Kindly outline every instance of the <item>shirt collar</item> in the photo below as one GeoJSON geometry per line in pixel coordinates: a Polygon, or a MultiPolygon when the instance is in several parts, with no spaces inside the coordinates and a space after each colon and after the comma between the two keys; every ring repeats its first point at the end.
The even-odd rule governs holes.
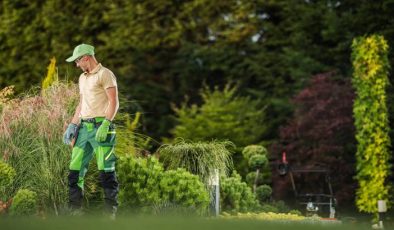
{"type": "Polygon", "coordinates": [[[100,63],[90,72],[84,72],[84,74],[85,76],[97,73],[102,67],[101,63],[100,63]]]}

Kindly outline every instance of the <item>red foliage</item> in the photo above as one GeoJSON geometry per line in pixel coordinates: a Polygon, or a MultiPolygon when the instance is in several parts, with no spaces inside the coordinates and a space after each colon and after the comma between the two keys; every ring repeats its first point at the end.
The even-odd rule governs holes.
{"type": "MultiPolygon", "coordinates": [[[[287,158],[292,168],[301,168],[305,169],[320,168],[325,168],[329,170],[334,192],[339,204],[349,203],[353,201],[355,186],[355,182],[352,178],[354,175],[354,168],[356,145],[354,124],[352,114],[352,109],[354,96],[354,92],[351,86],[350,81],[337,78],[334,73],[327,73],[314,76],[311,81],[310,85],[300,92],[293,100],[295,107],[294,117],[284,126],[280,128],[280,141],[272,146],[271,151],[279,156],[284,150],[287,154],[287,158]]],[[[288,199],[293,196],[291,184],[288,178],[282,178],[276,175],[273,184],[274,194],[277,199],[288,199]]],[[[316,175],[310,174],[304,174],[303,177],[296,177],[295,179],[298,186],[306,189],[318,186],[322,179],[316,175]]]]}

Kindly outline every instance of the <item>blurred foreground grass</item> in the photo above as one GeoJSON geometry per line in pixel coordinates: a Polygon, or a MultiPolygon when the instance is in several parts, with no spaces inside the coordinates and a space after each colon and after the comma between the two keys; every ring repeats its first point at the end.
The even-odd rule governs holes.
{"type": "Polygon", "coordinates": [[[233,220],[229,219],[180,217],[168,216],[164,217],[160,216],[151,217],[118,217],[115,221],[104,217],[83,216],[81,217],[49,217],[45,219],[31,218],[0,218],[0,230],[11,229],[35,229],[39,230],[54,229],[59,230],[74,229],[92,229],[99,230],[136,229],[147,230],[151,229],[170,230],[178,229],[195,230],[211,230],[224,229],[228,230],[279,229],[288,230],[329,229],[371,229],[369,225],[355,224],[333,224],[309,223],[305,224],[297,223],[275,223],[258,220],[233,220]]]}

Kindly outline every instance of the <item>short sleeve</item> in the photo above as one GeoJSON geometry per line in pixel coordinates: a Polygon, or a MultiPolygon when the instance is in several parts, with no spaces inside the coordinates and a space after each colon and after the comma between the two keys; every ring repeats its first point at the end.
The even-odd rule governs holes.
{"type": "Polygon", "coordinates": [[[110,70],[106,69],[104,69],[101,75],[101,82],[104,89],[110,88],[113,87],[117,87],[116,77],[115,76],[110,70]]]}
{"type": "Polygon", "coordinates": [[[79,91],[80,94],[82,94],[82,83],[83,85],[82,80],[83,74],[81,74],[78,81],[79,91]]]}

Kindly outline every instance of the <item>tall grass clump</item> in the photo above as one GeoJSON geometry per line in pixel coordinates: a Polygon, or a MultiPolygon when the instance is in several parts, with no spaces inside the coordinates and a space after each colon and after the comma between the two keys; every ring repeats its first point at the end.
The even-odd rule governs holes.
{"type": "Polygon", "coordinates": [[[39,95],[33,94],[31,95],[27,94],[20,98],[4,104],[0,116],[0,156],[15,169],[16,173],[14,182],[5,192],[4,196],[10,198],[21,188],[26,188],[31,190],[37,194],[38,205],[43,209],[50,210],[58,213],[59,209],[65,206],[68,197],[67,190],[67,180],[68,166],[71,153],[70,147],[62,144],[63,127],[67,119],[71,117],[78,102],[78,90],[76,85],[59,83],[48,87],[39,95]]]}
{"type": "MultiPolygon", "coordinates": [[[[27,93],[19,98],[13,99],[12,87],[8,87],[0,91],[0,157],[16,171],[15,181],[6,188],[1,189],[3,200],[7,200],[13,197],[20,188],[29,189],[37,194],[38,205],[42,212],[58,214],[66,210],[68,198],[68,186],[67,175],[72,149],[62,143],[62,138],[66,125],[70,120],[79,101],[78,86],[74,84],[67,84],[56,81],[51,81],[46,83],[44,88],[34,93],[27,93]]],[[[138,112],[132,120],[127,113],[118,113],[116,119],[118,130],[116,153],[118,156],[139,155],[150,142],[150,138],[136,132],[140,116],[138,112]]],[[[98,182],[98,172],[95,158],[90,164],[89,171],[85,179],[85,189],[84,193],[86,205],[89,209],[102,204],[102,190],[98,182]]],[[[54,73],[53,62],[48,70],[48,76],[54,73]]]]}
{"type": "MultiPolygon", "coordinates": [[[[118,157],[135,156],[146,156],[149,152],[147,151],[155,140],[139,132],[140,125],[143,114],[138,111],[136,113],[131,115],[127,113],[123,112],[118,113],[115,119],[117,130],[117,136],[116,153],[118,157]]],[[[122,100],[120,101],[121,107],[123,103],[131,103],[128,101],[122,102],[122,100]]]]}
{"type": "Polygon", "coordinates": [[[160,147],[158,151],[166,167],[170,169],[184,168],[191,173],[199,176],[206,186],[208,186],[210,178],[218,169],[221,174],[227,174],[232,167],[232,162],[230,149],[234,147],[233,143],[226,141],[196,142],[188,142],[181,140],[179,140],[173,144],[167,144],[160,147]]]}

